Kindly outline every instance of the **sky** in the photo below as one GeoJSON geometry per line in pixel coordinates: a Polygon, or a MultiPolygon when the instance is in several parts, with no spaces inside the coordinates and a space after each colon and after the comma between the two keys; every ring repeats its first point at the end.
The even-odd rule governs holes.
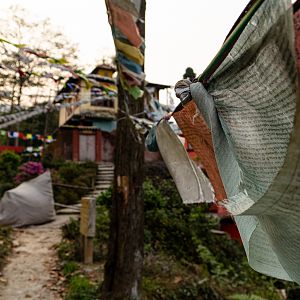
{"type": "MultiPolygon", "coordinates": [[[[203,71],[213,58],[221,46],[228,32],[241,12],[248,2],[247,0],[148,0],[146,11],[146,39],[145,66],[146,80],[150,82],[173,85],[181,79],[187,67],[192,67],[198,76],[203,71]]],[[[78,44],[80,63],[86,67],[86,72],[90,72],[96,64],[101,63],[102,59],[114,56],[115,51],[110,27],[108,23],[104,0],[53,0],[49,1],[33,0],[0,0],[0,18],[6,18],[5,12],[10,5],[19,5],[23,7],[29,12],[29,16],[42,19],[48,17],[55,28],[61,31],[73,42],[78,44]]]]}

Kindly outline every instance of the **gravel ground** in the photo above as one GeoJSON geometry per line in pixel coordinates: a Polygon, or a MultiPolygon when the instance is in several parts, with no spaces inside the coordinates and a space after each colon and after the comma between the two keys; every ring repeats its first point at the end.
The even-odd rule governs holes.
{"type": "Polygon", "coordinates": [[[20,229],[15,229],[14,233],[13,250],[12,255],[8,258],[8,262],[3,271],[0,278],[0,300],[22,300],[26,299],[43,300],[58,300],[62,299],[56,288],[57,279],[56,268],[57,259],[55,245],[61,241],[61,232],[60,227],[69,221],[70,215],[58,215],[55,221],[47,224],[20,229]]]}

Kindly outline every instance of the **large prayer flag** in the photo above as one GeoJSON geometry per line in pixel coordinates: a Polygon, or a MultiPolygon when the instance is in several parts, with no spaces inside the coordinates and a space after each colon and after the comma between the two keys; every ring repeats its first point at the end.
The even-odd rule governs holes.
{"type": "MultiPolygon", "coordinates": [[[[294,14],[291,2],[287,0],[265,0],[252,17],[226,57],[204,85],[200,82],[190,83],[186,82],[193,102],[176,111],[174,116],[188,141],[193,147],[206,169],[216,194],[216,199],[220,205],[224,205],[235,218],[250,265],[259,272],[279,278],[300,283],[300,152],[300,92],[295,48],[299,59],[300,47],[300,11],[294,14]]],[[[190,184],[185,188],[179,177],[174,177],[181,194],[190,193],[190,188],[199,189],[199,183],[204,188],[205,180],[193,180],[194,188],[190,184]]],[[[159,148],[167,148],[167,141],[161,136],[157,139],[159,148]]],[[[184,155],[181,160],[178,156],[176,166],[179,171],[182,165],[187,166],[184,155]]],[[[164,122],[160,122],[157,127],[157,132],[163,133],[164,122]]]]}

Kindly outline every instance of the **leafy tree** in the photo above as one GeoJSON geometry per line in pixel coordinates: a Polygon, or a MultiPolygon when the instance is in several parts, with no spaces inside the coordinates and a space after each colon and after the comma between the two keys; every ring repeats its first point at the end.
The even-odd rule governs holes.
{"type": "Polygon", "coordinates": [[[18,168],[21,162],[19,155],[9,151],[5,151],[0,154],[0,198],[6,190],[13,188],[15,186],[14,179],[18,171],[18,168]]]}
{"type": "MultiPolygon", "coordinates": [[[[23,121],[18,124],[17,130],[24,133],[28,131],[29,127],[30,128],[30,132],[34,134],[47,134],[51,135],[55,133],[57,129],[59,121],[59,111],[57,110],[51,110],[46,114],[40,114],[33,117],[29,119],[23,121]],[[47,127],[45,131],[45,128],[47,122],[47,127]]],[[[40,104],[37,104],[36,107],[41,106],[40,104]]],[[[11,128],[14,129],[14,127],[11,128]]]]}
{"type": "Polygon", "coordinates": [[[189,68],[186,68],[185,73],[183,76],[184,79],[190,79],[192,81],[195,79],[196,75],[194,72],[194,71],[191,67],[187,67],[189,68]]]}
{"type": "Polygon", "coordinates": [[[8,17],[4,20],[0,20],[0,105],[4,105],[9,107],[11,112],[20,106],[24,106],[34,105],[38,103],[51,101],[56,93],[61,87],[66,77],[70,76],[70,72],[62,65],[72,65],[77,61],[76,48],[63,34],[54,30],[49,19],[38,21],[30,20],[28,12],[24,9],[17,6],[14,6],[9,8],[8,17]]]}

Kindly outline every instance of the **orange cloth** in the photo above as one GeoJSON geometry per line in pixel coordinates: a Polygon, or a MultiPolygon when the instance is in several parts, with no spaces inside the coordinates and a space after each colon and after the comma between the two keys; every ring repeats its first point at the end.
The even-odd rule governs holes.
{"type": "Polygon", "coordinates": [[[129,41],[132,45],[138,48],[140,47],[142,43],[142,39],[139,33],[139,31],[134,19],[133,15],[115,5],[111,0],[108,0],[107,2],[111,13],[111,17],[112,25],[118,28],[129,41]]]}
{"type": "Polygon", "coordinates": [[[219,172],[215,156],[211,134],[210,130],[202,116],[200,114],[196,115],[197,113],[196,105],[192,100],[180,111],[172,114],[176,121],[184,136],[197,154],[214,188],[215,194],[216,199],[220,201],[228,198],[227,197],[219,172]]]}

